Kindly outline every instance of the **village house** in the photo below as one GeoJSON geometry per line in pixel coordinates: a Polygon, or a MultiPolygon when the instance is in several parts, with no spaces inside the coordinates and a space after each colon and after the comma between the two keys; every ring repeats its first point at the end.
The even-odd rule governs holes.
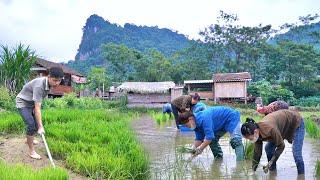
{"type": "Polygon", "coordinates": [[[62,81],[59,86],[51,89],[48,95],[50,97],[58,97],[62,96],[66,93],[69,93],[74,92],[74,88],[71,86],[74,84],[81,84],[86,83],[86,79],[83,75],[68,67],[59,63],[57,63],[49,61],[39,58],[37,58],[34,68],[33,66],[31,69],[34,73],[35,76],[38,77],[47,76],[49,72],[47,71],[52,67],[57,67],[55,66],[61,67],[64,73],[64,77],[62,81]]]}
{"type": "Polygon", "coordinates": [[[123,83],[117,88],[119,92],[125,93],[127,95],[128,101],[128,107],[140,107],[157,108],[162,107],[164,103],[170,102],[175,98],[182,95],[183,87],[176,87],[175,83],[171,81],[167,81],[169,82],[125,82],[123,83]]]}

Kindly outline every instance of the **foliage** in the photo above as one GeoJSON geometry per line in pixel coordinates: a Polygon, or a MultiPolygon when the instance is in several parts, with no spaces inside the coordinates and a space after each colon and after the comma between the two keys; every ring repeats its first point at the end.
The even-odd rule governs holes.
{"type": "Polygon", "coordinates": [[[154,48],[167,56],[178,50],[182,49],[187,46],[190,41],[183,35],[173,31],[165,28],[161,29],[157,27],[137,26],[133,24],[126,23],[123,27],[117,24],[112,24],[101,17],[94,14],[89,17],[83,29],[83,37],[76,56],[76,60],[86,60],[89,54],[95,56],[99,53],[99,49],[102,44],[112,43],[119,44],[123,44],[128,47],[142,51],[149,48],[154,48]]]}
{"type": "Polygon", "coordinates": [[[95,90],[98,88],[98,89],[103,90],[103,87],[105,90],[107,86],[108,88],[108,84],[109,84],[105,68],[102,68],[92,67],[88,75],[88,79],[90,83],[90,85],[89,83],[90,89],[95,90]]]}
{"type": "Polygon", "coordinates": [[[249,93],[256,97],[261,96],[263,100],[264,104],[268,104],[276,100],[283,100],[289,102],[293,101],[294,100],[294,96],[293,92],[285,88],[280,85],[276,86],[272,86],[270,83],[270,82],[264,80],[262,81],[255,82],[250,84],[248,88],[248,93],[249,93]]]}
{"type": "MultiPolygon", "coordinates": [[[[134,134],[130,128],[129,121],[133,118],[137,117],[137,113],[121,113],[116,110],[78,110],[74,109],[64,110],[51,109],[43,111],[43,121],[47,136],[47,140],[51,151],[54,158],[66,161],[66,166],[75,172],[88,176],[94,179],[143,179],[148,169],[148,159],[145,155],[145,152],[135,138],[134,134]]],[[[0,115],[0,124],[1,132],[15,133],[23,131],[23,121],[18,119],[17,114],[12,114],[0,115]]]]}
{"type": "MultiPolygon", "coordinates": [[[[268,100],[269,102],[278,98],[285,99],[291,99],[291,90],[296,98],[314,96],[320,91],[320,80],[318,76],[320,72],[319,48],[320,36],[318,32],[320,23],[310,24],[320,17],[311,15],[299,18],[303,26],[296,24],[284,24],[279,31],[272,29],[270,25],[258,25],[251,27],[239,25],[239,16],[221,11],[216,23],[201,31],[201,41],[190,41],[186,44],[172,48],[170,53],[166,53],[159,48],[161,40],[156,43],[148,41],[141,43],[141,39],[137,38],[138,43],[134,45],[130,35],[139,34],[153,38],[155,34],[149,32],[150,28],[131,25],[127,24],[123,29],[130,29],[130,33],[105,21],[100,17],[94,15],[90,17],[84,29],[83,41],[80,46],[77,60],[81,56],[84,61],[70,62],[68,65],[87,74],[91,66],[103,67],[111,81],[165,81],[170,80],[182,84],[184,80],[211,79],[213,73],[235,72],[246,71],[250,72],[254,83],[265,79],[280,88],[274,88],[278,95],[268,100]],[[106,32],[115,32],[112,37],[101,37],[106,32]],[[275,34],[275,38],[269,38],[275,34]]],[[[151,29],[158,32],[163,31],[156,28],[151,29]]]]}
{"type": "Polygon", "coordinates": [[[165,114],[161,112],[157,111],[150,111],[151,117],[159,124],[166,122],[173,119],[173,115],[170,116],[169,114],[165,113],[165,114]]]}
{"type": "Polygon", "coordinates": [[[2,161],[0,161],[0,179],[21,180],[26,180],[30,179],[35,180],[41,180],[45,179],[56,180],[65,180],[69,179],[67,171],[58,167],[59,168],[45,168],[40,170],[34,171],[31,167],[20,164],[16,165],[7,165],[2,161]]]}
{"type": "Polygon", "coordinates": [[[320,162],[318,159],[316,163],[315,173],[316,177],[320,177],[320,162]]]}
{"type": "Polygon", "coordinates": [[[89,97],[85,97],[77,98],[75,94],[74,93],[70,93],[70,94],[65,95],[61,98],[49,99],[45,99],[43,103],[43,108],[48,109],[53,108],[64,109],[68,108],[87,109],[92,109],[111,108],[118,108],[122,106],[121,102],[119,101],[105,101],[98,98],[89,97]]]}
{"type": "Polygon", "coordinates": [[[297,99],[294,101],[294,105],[305,107],[320,107],[320,96],[313,96],[309,97],[304,97],[297,99]]]}
{"type": "Polygon", "coordinates": [[[22,88],[25,83],[29,80],[30,70],[31,68],[34,64],[36,60],[37,56],[36,56],[34,51],[31,50],[29,46],[25,47],[27,46],[20,44],[18,46],[12,49],[11,49],[7,46],[1,46],[0,59],[0,71],[1,69],[0,78],[0,83],[3,83],[8,90],[9,90],[10,94],[17,94],[22,88]]]}
{"type": "Polygon", "coordinates": [[[3,86],[0,86],[0,108],[2,108],[6,110],[15,110],[15,105],[13,99],[13,98],[10,94],[7,88],[3,86]]]}
{"type": "Polygon", "coordinates": [[[244,147],[245,156],[244,154],[245,158],[246,159],[250,159],[248,160],[252,159],[254,152],[254,144],[250,142],[247,140],[245,140],[244,147]]]}
{"type": "Polygon", "coordinates": [[[306,131],[310,137],[315,138],[319,138],[320,136],[320,129],[316,123],[309,117],[310,118],[305,119],[305,125],[306,131]]]}

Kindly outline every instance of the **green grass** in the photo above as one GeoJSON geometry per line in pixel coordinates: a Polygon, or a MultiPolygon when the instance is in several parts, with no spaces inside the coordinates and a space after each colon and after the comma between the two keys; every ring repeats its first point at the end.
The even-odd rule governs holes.
{"type": "Polygon", "coordinates": [[[306,131],[310,137],[315,138],[319,138],[320,136],[320,129],[318,125],[310,118],[306,118],[308,119],[305,119],[305,125],[306,131]]]}
{"type": "MultiPolygon", "coordinates": [[[[130,127],[130,120],[137,117],[138,113],[122,113],[116,110],[86,110],[64,109],[58,110],[47,110],[43,111],[43,121],[46,133],[47,140],[51,151],[54,158],[66,161],[66,166],[75,172],[96,179],[143,179],[147,174],[149,162],[142,147],[135,138],[134,134],[130,127]]],[[[24,127],[23,122],[18,114],[7,114],[4,116],[0,115],[0,129],[5,132],[12,133],[22,133],[24,127]]]]}
{"type": "Polygon", "coordinates": [[[318,160],[317,160],[315,169],[315,173],[316,177],[320,177],[320,161],[318,160]]]}
{"type": "Polygon", "coordinates": [[[52,180],[65,180],[69,179],[67,171],[61,168],[46,168],[39,170],[35,171],[30,167],[20,164],[16,165],[7,165],[2,161],[0,161],[0,179],[21,180],[25,179],[28,180],[41,180],[45,179],[52,180]]]}

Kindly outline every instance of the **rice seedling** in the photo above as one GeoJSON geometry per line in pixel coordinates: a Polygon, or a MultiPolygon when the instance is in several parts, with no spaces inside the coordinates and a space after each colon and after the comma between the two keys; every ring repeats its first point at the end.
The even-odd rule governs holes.
{"type": "MultiPolygon", "coordinates": [[[[76,172],[94,179],[104,179],[108,178],[117,179],[144,179],[148,170],[149,162],[142,147],[135,138],[134,134],[130,127],[130,120],[137,117],[139,113],[122,113],[116,110],[86,110],[68,109],[67,111],[62,109],[51,109],[43,111],[43,121],[47,136],[47,140],[51,151],[54,158],[64,160],[67,167],[76,172]]],[[[0,128],[2,132],[15,133],[23,133],[23,122],[18,114],[4,114],[0,119],[0,128]]]]}
{"type": "Polygon", "coordinates": [[[315,170],[315,175],[316,177],[320,177],[320,161],[318,160],[317,159],[315,170]]]}
{"type": "Polygon", "coordinates": [[[159,124],[169,121],[173,119],[173,116],[168,115],[170,114],[165,113],[165,114],[161,112],[156,111],[152,111],[149,113],[154,120],[157,120],[155,121],[159,124]]]}
{"type": "Polygon", "coordinates": [[[250,142],[247,140],[246,139],[244,145],[245,159],[247,159],[251,160],[253,156],[254,150],[254,144],[250,142]]]}
{"type": "Polygon", "coordinates": [[[310,137],[315,138],[319,138],[320,136],[320,130],[318,126],[311,118],[307,118],[306,120],[305,118],[305,125],[306,131],[310,137]]]}
{"type": "Polygon", "coordinates": [[[46,179],[55,180],[65,180],[69,179],[67,171],[58,167],[59,168],[46,168],[39,170],[35,171],[30,167],[20,164],[16,165],[7,165],[2,161],[0,161],[0,179],[21,180],[25,179],[40,180],[46,179]]]}

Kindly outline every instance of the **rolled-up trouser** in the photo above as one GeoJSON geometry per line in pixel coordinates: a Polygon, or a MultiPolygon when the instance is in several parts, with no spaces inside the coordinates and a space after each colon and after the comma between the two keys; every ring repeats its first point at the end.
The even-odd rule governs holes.
{"type": "Polygon", "coordinates": [[[34,112],[34,108],[32,107],[26,107],[22,108],[18,108],[18,110],[26,126],[26,134],[30,136],[31,136],[35,135],[38,129],[38,126],[35,119],[34,112]]]}

